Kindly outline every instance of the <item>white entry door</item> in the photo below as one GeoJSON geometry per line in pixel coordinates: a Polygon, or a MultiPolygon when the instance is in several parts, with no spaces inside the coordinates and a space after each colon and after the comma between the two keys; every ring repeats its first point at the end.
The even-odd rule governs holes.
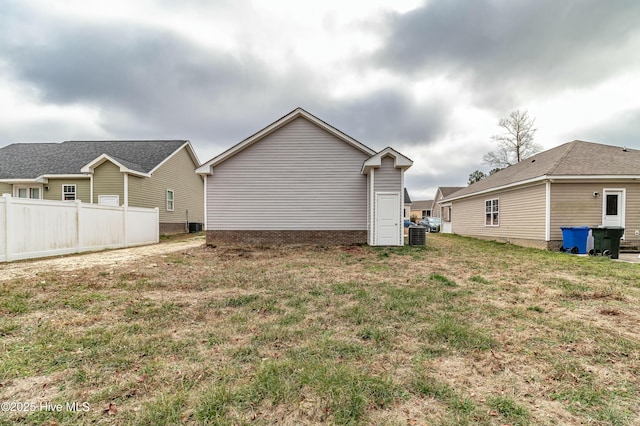
{"type": "Polygon", "coordinates": [[[376,232],[377,238],[376,245],[386,246],[387,245],[400,245],[400,223],[401,219],[400,193],[382,193],[376,195],[376,232]]]}
{"type": "Polygon", "coordinates": [[[625,218],[625,189],[603,189],[603,226],[624,226],[625,218]]]}

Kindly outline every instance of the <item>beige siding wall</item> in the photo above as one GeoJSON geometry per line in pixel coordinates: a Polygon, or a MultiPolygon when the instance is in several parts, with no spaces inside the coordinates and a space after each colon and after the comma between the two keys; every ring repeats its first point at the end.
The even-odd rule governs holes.
{"type": "Polygon", "coordinates": [[[592,226],[602,224],[603,207],[604,199],[602,195],[605,188],[626,188],[625,229],[625,244],[640,244],[640,236],[635,236],[635,230],[640,230],[640,184],[625,182],[608,182],[606,183],[552,183],[551,188],[551,240],[562,241],[562,233],[560,227],[567,226],[592,226]],[[594,191],[601,195],[597,198],[593,196],[594,191]]]}
{"type": "Polygon", "coordinates": [[[5,193],[7,193],[13,195],[13,186],[10,184],[4,183],[0,183],[0,196],[5,193]]]}
{"type": "Polygon", "coordinates": [[[395,168],[394,165],[394,160],[391,156],[386,156],[381,159],[381,167],[376,169],[375,170],[374,180],[375,192],[399,192],[403,191],[401,184],[401,169],[395,168]]]}
{"type": "Polygon", "coordinates": [[[62,195],[63,189],[63,185],[76,185],[76,199],[87,203],[91,203],[90,194],[90,178],[84,179],[49,179],[48,183],[44,186],[49,186],[49,190],[43,192],[43,198],[49,200],[59,201],[63,200],[62,195]]]}
{"type": "Polygon", "coordinates": [[[484,195],[452,202],[452,232],[463,235],[494,238],[500,240],[545,240],[545,206],[546,194],[545,183],[535,186],[502,192],[491,195],[484,195]],[[485,226],[485,200],[499,198],[499,226],[485,226]]]}
{"type": "Polygon", "coordinates": [[[187,209],[189,222],[204,222],[203,178],[195,173],[196,166],[184,147],[175,154],[153,173],[152,178],[129,176],[129,205],[140,207],[159,207],[160,223],[182,223],[187,221],[187,209]],[[168,188],[174,191],[174,211],[167,211],[166,192],[168,188]]]}
{"type": "Polygon", "coordinates": [[[366,230],[367,194],[366,176],[359,172],[368,155],[340,140],[304,118],[298,118],[215,167],[207,180],[207,221],[209,230],[366,230]]]}
{"type": "Polygon", "coordinates": [[[117,166],[108,161],[106,161],[94,169],[94,191],[93,195],[94,199],[94,203],[98,203],[99,195],[119,195],[119,204],[124,205],[124,176],[117,166]]]}

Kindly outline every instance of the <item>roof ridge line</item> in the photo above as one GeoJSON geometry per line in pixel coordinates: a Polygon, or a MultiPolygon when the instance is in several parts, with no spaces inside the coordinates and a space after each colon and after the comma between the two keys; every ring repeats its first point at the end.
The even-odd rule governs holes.
{"type": "Polygon", "coordinates": [[[573,140],[573,141],[566,143],[571,146],[570,147],[566,149],[564,153],[560,156],[558,158],[547,170],[545,174],[546,175],[551,175],[555,170],[568,155],[572,150],[574,150],[577,143],[582,141],[577,140],[573,140]]]}

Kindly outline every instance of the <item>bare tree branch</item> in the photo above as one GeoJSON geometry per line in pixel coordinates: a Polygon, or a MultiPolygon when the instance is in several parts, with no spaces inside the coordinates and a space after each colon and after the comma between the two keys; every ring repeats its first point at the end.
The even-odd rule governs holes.
{"type": "Polygon", "coordinates": [[[508,117],[503,118],[499,120],[498,126],[503,128],[504,132],[501,134],[492,135],[491,139],[498,143],[497,149],[484,155],[484,162],[492,166],[502,168],[515,164],[541,151],[543,147],[533,142],[533,136],[538,129],[534,128],[535,119],[529,116],[527,111],[516,110],[510,113],[508,117]]]}

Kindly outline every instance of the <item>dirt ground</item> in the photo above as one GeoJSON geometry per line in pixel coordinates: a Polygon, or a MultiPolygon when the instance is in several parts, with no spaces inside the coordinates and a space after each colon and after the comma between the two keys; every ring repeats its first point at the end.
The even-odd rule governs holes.
{"type": "Polygon", "coordinates": [[[205,241],[204,236],[186,236],[182,238],[174,238],[152,245],[139,246],[127,248],[54,257],[42,259],[32,259],[7,263],[0,263],[0,281],[10,280],[18,278],[31,278],[42,272],[77,270],[95,266],[114,266],[151,256],[182,251],[203,245],[205,241]]]}

